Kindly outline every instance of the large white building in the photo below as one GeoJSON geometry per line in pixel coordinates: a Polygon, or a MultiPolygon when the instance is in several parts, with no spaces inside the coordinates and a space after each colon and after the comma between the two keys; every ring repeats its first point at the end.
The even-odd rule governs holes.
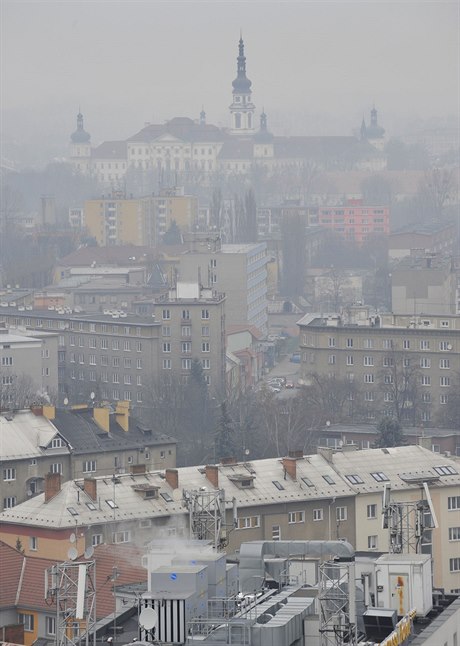
{"type": "MultiPolygon", "coordinates": [[[[385,166],[385,158],[374,143],[381,140],[380,135],[372,139],[372,123],[365,134],[361,131],[361,139],[351,136],[307,137],[302,136],[278,137],[268,132],[266,112],[260,113],[260,125],[256,123],[256,108],[252,100],[252,82],[246,77],[246,60],[243,41],[240,37],[237,61],[237,75],[232,84],[232,101],[229,107],[229,128],[221,128],[207,123],[204,109],[197,120],[186,117],[175,117],[163,124],[147,124],[138,132],[124,141],[107,141],[91,149],[90,135],[84,130],[82,113],[77,115],[77,129],[71,136],[70,161],[78,172],[93,175],[101,184],[115,189],[124,187],[127,176],[141,187],[147,186],[148,178],[154,177],[160,186],[190,180],[201,183],[209,181],[210,176],[217,173],[232,174],[246,174],[256,165],[264,167],[269,172],[288,167],[301,167],[312,160],[324,168],[354,168],[380,170],[385,166]]],[[[377,112],[373,109],[375,125],[377,112]]]]}

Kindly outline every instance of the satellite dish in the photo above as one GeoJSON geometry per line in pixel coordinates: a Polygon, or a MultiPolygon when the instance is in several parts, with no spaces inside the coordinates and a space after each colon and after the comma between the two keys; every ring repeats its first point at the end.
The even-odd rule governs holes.
{"type": "Polygon", "coordinates": [[[88,546],[85,551],[84,553],[84,557],[87,559],[89,559],[93,556],[94,552],[94,547],[92,546],[88,546]]]}
{"type": "Polygon", "coordinates": [[[70,537],[69,538],[70,543],[75,543],[76,539],[76,537],[75,533],[71,533],[70,537]]]}
{"type": "Polygon", "coordinates": [[[92,391],[90,394],[90,399],[93,400],[95,399],[95,393],[92,391]]]}
{"type": "Polygon", "coordinates": [[[244,452],[246,456],[250,454],[250,451],[247,447],[244,452]]]}
{"type": "Polygon", "coordinates": [[[69,400],[66,396],[63,401],[64,405],[67,406],[69,404],[69,400]]]}
{"type": "Polygon", "coordinates": [[[142,609],[142,610],[139,616],[139,622],[140,626],[144,628],[145,630],[149,630],[153,629],[156,625],[158,620],[158,616],[157,611],[150,607],[142,609]]]}
{"type": "Polygon", "coordinates": [[[68,551],[67,555],[69,559],[69,560],[73,561],[77,558],[78,554],[78,552],[76,548],[75,547],[71,547],[68,551]]]}
{"type": "Polygon", "coordinates": [[[180,489],[174,489],[171,494],[174,501],[178,502],[182,500],[182,491],[181,493],[180,489]]]}

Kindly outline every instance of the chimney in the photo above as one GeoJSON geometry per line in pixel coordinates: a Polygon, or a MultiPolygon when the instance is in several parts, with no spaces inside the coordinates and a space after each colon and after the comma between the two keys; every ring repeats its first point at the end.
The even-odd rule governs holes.
{"type": "Polygon", "coordinates": [[[55,406],[51,405],[43,405],[42,409],[43,413],[43,416],[47,418],[49,420],[54,420],[55,418],[55,406]]]}
{"type": "Polygon", "coordinates": [[[206,465],[205,469],[205,473],[206,477],[215,489],[219,489],[219,477],[218,466],[216,465],[206,465]]]}
{"type": "Polygon", "coordinates": [[[318,446],[317,449],[317,453],[322,457],[328,462],[330,463],[332,462],[334,450],[330,447],[322,447],[318,446]]]}
{"type": "Polygon", "coordinates": [[[178,489],[179,487],[179,479],[178,470],[176,469],[171,469],[169,468],[165,470],[165,477],[166,481],[171,488],[174,489],[178,489]]]}
{"type": "Polygon", "coordinates": [[[31,411],[35,416],[39,416],[39,417],[43,415],[43,408],[42,406],[34,405],[35,406],[31,406],[31,411]]]}
{"type": "Polygon", "coordinates": [[[296,458],[294,457],[284,457],[282,460],[282,464],[286,475],[286,473],[294,480],[296,480],[296,458]]]}
{"type": "Polygon", "coordinates": [[[108,433],[110,429],[110,412],[109,408],[99,408],[95,407],[93,410],[93,416],[94,420],[99,427],[104,431],[108,433]]]}
{"type": "Polygon", "coordinates": [[[45,491],[45,503],[49,502],[53,498],[60,492],[61,488],[61,473],[49,473],[45,475],[45,483],[44,487],[45,491]]]}
{"type": "Polygon", "coordinates": [[[146,466],[143,462],[139,464],[133,465],[130,466],[130,473],[133,475],[145,474],[146,472],[146,466]]]}
{"type": "Polygon", "coordinates": [[[97,501],[97,480],[94,478],[84,478],[84,488],[83,486],[84,491],[93,501],[97,501]]]}
{"type": "Polygon", "coordinates": [[[224,457],[220,459],[220,463],[223,465],[236,465],[237,463],[237,461],[235,457],[234,456],[230,456],[228,457],[224,457]]]}
{"type": "Polygon", "coordinates": [[[122,428],[125,432],[129,431],[129,401],[119,401],[117,403],[115,413],[117,422],[122,428]]]}

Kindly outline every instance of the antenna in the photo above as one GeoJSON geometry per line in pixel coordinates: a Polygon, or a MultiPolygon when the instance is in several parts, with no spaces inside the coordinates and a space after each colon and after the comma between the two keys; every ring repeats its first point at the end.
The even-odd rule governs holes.
{"type": "Polygon", "coordinates": [[[423,482],[422,485],[426,495],[426,499],[430,512],[432,520],[431,527],[432,528],[437,528],[439,527],[437,519],[434,508],[432,502],[431,496],[429,490],[428,484],[425,482],[423,482]]]}

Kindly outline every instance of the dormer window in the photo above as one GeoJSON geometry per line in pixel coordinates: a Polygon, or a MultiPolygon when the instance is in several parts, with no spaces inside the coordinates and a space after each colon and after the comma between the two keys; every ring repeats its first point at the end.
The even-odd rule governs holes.
{"type": "Polygon", "coordinates": [[[64,444],[63,440],[59,437],[56,437],[51,441],[50,448],[56,449],[54,448],[61,448],[65,445],[64,444]]]}
{"type": "Polygon", "coordinates": [[[132,488],[138,493],[146,500],[153,499],[158,499],[159,487],[149,484],[140,484],[138,485],[134,485],[132,488]]]}
{"type": "Polygon", "coordinates": [[[251,475],[243,474],[232,474],[228,476],[229,480],[235,484],[238,488],[243,489],[250,489],[254,487],[255,476],[251,475]]]}

